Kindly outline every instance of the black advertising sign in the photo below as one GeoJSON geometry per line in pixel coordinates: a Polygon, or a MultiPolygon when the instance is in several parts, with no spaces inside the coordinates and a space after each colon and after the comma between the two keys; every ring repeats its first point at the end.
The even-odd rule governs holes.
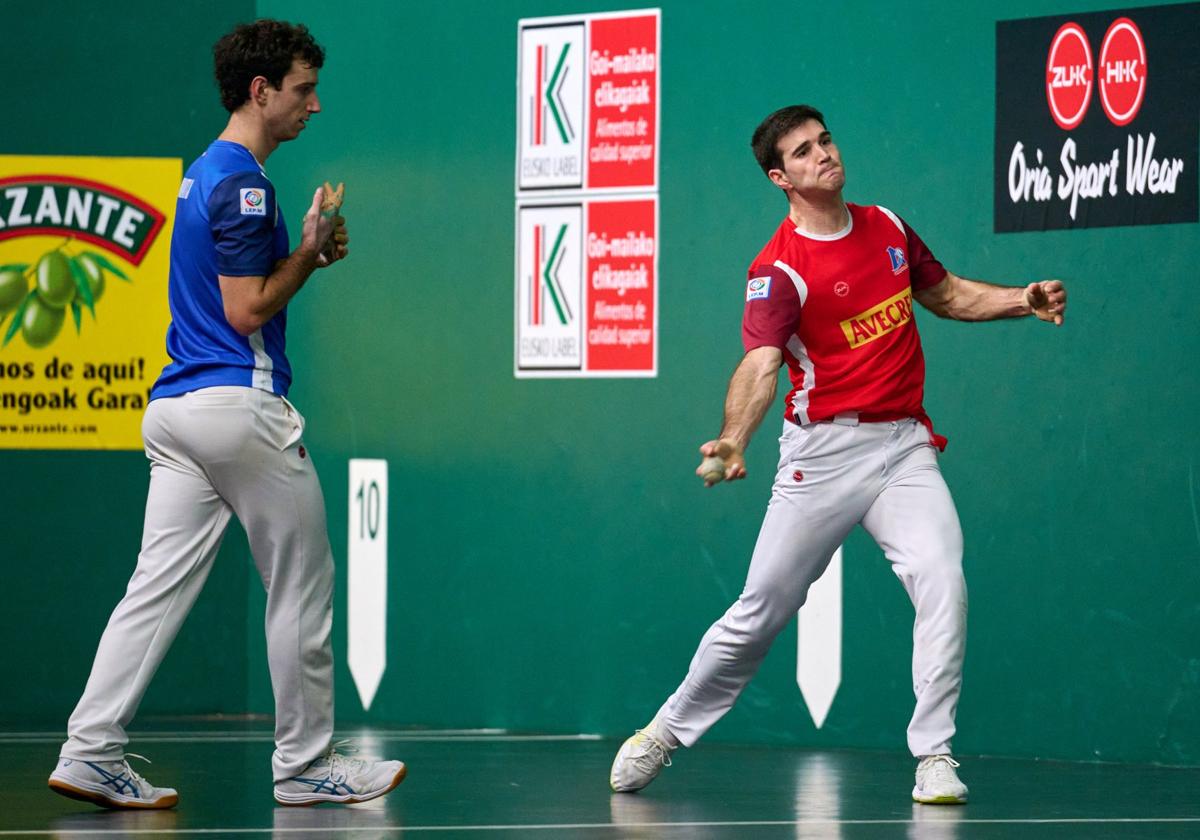
{"type": "Polygon", "coordinates": [[[1198,222],[1197,154],[1200,101],[1200,3],[1183,4],[997,22],[997,43],[994,196],[994,230],[1000,232],[1198,222]]]}

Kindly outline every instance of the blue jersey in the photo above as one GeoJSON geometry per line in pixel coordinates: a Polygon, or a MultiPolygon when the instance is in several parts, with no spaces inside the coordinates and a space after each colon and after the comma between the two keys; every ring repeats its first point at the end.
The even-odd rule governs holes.
{"type": "Polygon", "coordinates": [[[274,188],[249,150],[238,144],[217,139],[187,170],[178,195],[171,246],[168,295],[172,320],[167,333],[167,350],[171,360],[151,390],[151,399],[174,396],[210,386],[249,386],[286,396],[291,380],[291,370],[285,354],[286,306],[248,338],[237,333],[226,319],[218,275],[237,277],[266,277],[290,251],[286,226],[276,202],[274,188]]]}

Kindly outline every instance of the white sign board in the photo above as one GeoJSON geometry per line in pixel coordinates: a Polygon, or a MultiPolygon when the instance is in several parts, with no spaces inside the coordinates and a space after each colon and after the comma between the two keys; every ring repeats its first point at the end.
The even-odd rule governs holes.
{"type": "Polygon", "coordinates": [[[387,496],[388,478],[387,461],[380,459],[350,459],[349,464],[348,558],[348,665],[364,709],[369,709],[386,666],[387,604],[387,496]]]}

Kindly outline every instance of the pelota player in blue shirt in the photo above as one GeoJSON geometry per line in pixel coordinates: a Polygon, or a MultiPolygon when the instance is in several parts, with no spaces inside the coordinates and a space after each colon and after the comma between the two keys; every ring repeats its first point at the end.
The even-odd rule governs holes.
{"type": "Polygon", "coordinates": [[[320,107],[315,89],[325,53],[304,27],[262,19],[234,29],[214,46],[216,74],[224,106],[231,114],[226,130],[187,171],[179,192],[170,261],[168,350],[172,359],[153,388],[142,431],[151,472],[142,546],[135,572],[102,637],[87,686],[68,724],[68,736],[48,785],[58,793],[113,808],[170,808],[179,801],[175,789],[154,786],[133,770],[125,759],[126,731],[145,690],[203,586],[231,515],[240,519],[267,592],[266,623],[268,656],[276,706],[275,750],[272,761],[275,800],[284,805],[365,801],[389,792],[405,777],[404,763],[355,760],[334,752],[331,630],[333,565],[319,480],[302,441],[304,420],[286,398],[292,375],[285,353],[286,305],[316,269],[346,257],[348,238],[342,218],[321,213],[323,190],[318,189],[303,220],[300,245],[290,253],[287,230],[263,164],[280,143],[295,139],[320,107]]]}

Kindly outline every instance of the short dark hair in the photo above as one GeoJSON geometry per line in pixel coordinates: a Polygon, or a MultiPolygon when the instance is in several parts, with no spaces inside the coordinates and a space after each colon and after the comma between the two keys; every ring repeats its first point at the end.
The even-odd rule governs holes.
{"type": "Polygon", "coordinates": [[[215,74],[223,106],[232,114],[249,99],[249,84],[257,76],[262,75],[277,89],[281,88],[284,76],[290,71],[293,60],[298,59],[315,68],[322,67],[325,56],[324,49],[317,43],[304,25],[269,19],[261,19],[251,23],[238,25],[213,46],[215,74]]]}
{"type": "Polygon", "coordinates": [[[825,127],[825,119],[821,112],[809,105],[792,105],[780,109],[767,116],[756,128],[751,140],[751,146],[756,159],[765,174],[769,174],[770,170],[783,168],[782,156],[778,148],[778,142],[783,136],[809,120],[815,120],[825,127]]]}

